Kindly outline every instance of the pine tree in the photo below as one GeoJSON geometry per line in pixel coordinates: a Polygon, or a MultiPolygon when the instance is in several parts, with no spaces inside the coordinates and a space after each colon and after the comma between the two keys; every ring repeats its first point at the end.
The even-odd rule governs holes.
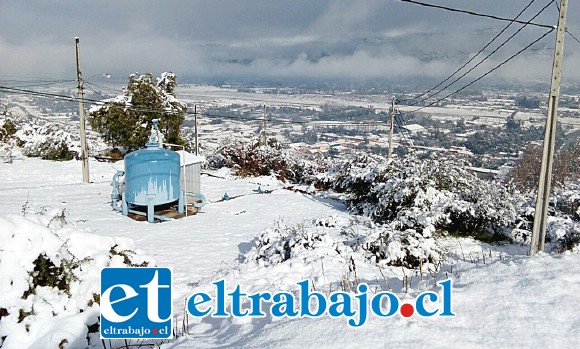
{"type": "Polygon", "coordinates": [[[144,146],[148,139],[152,119],[160,119],[159,129],[164,133],[166,143],[182,144],[184,143],[180,136],[180,127],[183,122],[187,108],[186,104],[179,101],[175,96],[176,78],[175,74],[165,72],[158,79],[149,73],[141,75],[136,73],[129,76],[127,87],[123,90],[123,94],[111,99],[105,100],[104,104],[92,107],[89,112],[88,120],[92,128],[100,133],[107,142],[114,146],[123,146],[130,151],[144,146]]]}

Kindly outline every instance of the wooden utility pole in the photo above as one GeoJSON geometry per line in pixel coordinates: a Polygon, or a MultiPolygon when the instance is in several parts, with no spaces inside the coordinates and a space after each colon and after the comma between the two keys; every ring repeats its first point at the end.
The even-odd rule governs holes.
{"type": "Polygon", "coordinates": [[[545,129],[545,135],[543,145],[542,161],[536,203],[530,252],[531,257],[539,251],[543,251],[546,232],[549,201],[551,185],[552,170],[555,144],[555,135],[557,127],[557,111],[560,88],[564,41],[566,29],[567,0],[561,0],[559,21],[558,23],[552,73],[547,119],[545,129]]]}
{"type": "Polygon", "coordinates": [[[197,157],[198,153],[198,133],[197,114],[197,105],[194,105],[194,132],[195,138],[194,136],[195,146],[195,154],[197,157]]]}
{"type": "Polygon", "coordinates": [[[391,158],[393,150],[393,136],[394,128],[395,108],[395,103],[396,99],[394,95],[392,98],[392,103],[390,117],[389,141],[388,158],[391,158]]]}
{"type": "Polygon", "coordinates": [[[262,145],[266,145],[267,143],[267,135],[266,131],[267,123],[266,119],[267,113],[267,108],[265,104],[263,106],[263,128],[261,136],[260,134],[261,143],[262,145]]]}
{"type": "Polygon", "coordinates": [[[84,102],[83,82],[80,67],[80,41],[79,37],[75,37],[76,47],[76,58],[77,80],[77,90],[79,102],[80,133],[81,151],[83,183],[89,183],[89,175],[88,152],[86,137],[85,115],[84,102]]]}

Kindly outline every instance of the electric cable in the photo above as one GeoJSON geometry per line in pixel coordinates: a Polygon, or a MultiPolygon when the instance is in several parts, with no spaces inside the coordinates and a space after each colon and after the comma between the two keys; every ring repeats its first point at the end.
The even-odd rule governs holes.
{"type": "MultiPolygon", "coordinates": [[[[578,43],[580,44],[580,40],[577,39],[568,29],[569,28],[566,28],[566,32],[578,43]]],[[[556,6],[559,14],[561,11],[560,7],[557,1],[553,1],[556,6]]]]}
{"type": "MultiPolygon", "coordinates": [[[[512,25],[536,0],[531,0],[518,14],[513,20],[499,32],[481,49],[471,58],[449,76],[429,90],[421,94],[410,99],[405,99],[404,102],[418,99],[428,94],[436,89],[452,78],[464,68],[468,65],[473,61],[482,53],[494,42],[508,29],[512,26],[512,25]]],[[[409,105],[413,106],[418,104],[426,99],[420,101],[409,105]]],[[[426,98],[427,99],[433,96],[432,94],[431,96],[426,98]]],[[[482,62],[478,63],[481,64],[482,62]]]]}
{"type": "MultiPolygon", "coordinates": [[[[448,11],[461,13],[476,16],[498,20],[503,21],[512,21],[512,19],[498,16],[480,13],[472,11],[458,9],[440,5],[426,3],[413,0],[398,0],[400,1],[414,4],[426,7],[436,8],[446,10],[448,11]]],[[[531,22],[527,24],[534,26],[551,29],[553,29],[553,26],[531,22]]],[[[514,22],[522,24],[526,24],[526,22],[517,20],[514,22]]]]}
{"type": "Polygon", "coordinates": [[[419,111],[436,104],[464,90],[492,73],[518,56],[543,39],[552,32],[555,28],[551,28],[551,29],[538,38],[533,41],[529,44],[487,72],[476,79],[453,92],[433,102],[428,105],[409,112],[404,113],[411,113],[419,111]]]}
{"type": "Polygon", "coordinates": [[[9,83],[11,82],[17,84],[10,87],[14,87],[22,88],[26,87],[36,87],[47,86],[66,83],[74,82],[77,80],[26,80],[28,81],[20,80],[0,80],[1,83],[9,83]]]}
{"type": "MultiPolygon", "coordinates": [[[[0,92],[29,95],[73,102],[80,102],[80,97],[44,92],[28,90],[19,88],[0,86],[0,92]]],[[[193,113],[189,112],[184,114],[184,116],[195,116],[193,115],[204,116],[210,118],[220,118],[237,120],[242,121],[250,121],[263,122],[263,117],[247,117],[231,115],[227,115],[204,112],[193,113]]],[[[336,122],[331,126],[375,126],[385,124],[384,122],[376,121],[378,122],[349,123],[345,123],[339,120],[327,120],[330,122],[336,122]]],[[[156,112],[164,114],[175,115],[180,113],[175,111],[157,110],[135,106],[130,106],[126,108],[139,112],[156,112]]],[[[315,121],[283,120],[272,119],[268,122],[275,124],[308,124],[310,125],[318,123],[315,121]]],[[[118,103],[98,100],[87,98],[82,99],[87,102],[91,102],[102,105],[118,103]]]]}
{"type": "Polygon", "coordinates": [[[567,28],[566,31],[578,44],[580,44],[580,40],[570,32],[569,32],[567,28]]]}

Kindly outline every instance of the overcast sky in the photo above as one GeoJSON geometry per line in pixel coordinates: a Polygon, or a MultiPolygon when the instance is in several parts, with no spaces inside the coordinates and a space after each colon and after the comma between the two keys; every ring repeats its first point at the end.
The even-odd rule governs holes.
{"type": "MultiPolygon", "coordinates": [[[[100,0],[0,0],[0,80],[24,77],[75,78],[75,35],[81,39],[81,63],[85,79],[95,78],[105,73],[125,77],[132,72],[154,72],[173,71],[179,76],[197,77],[240,76],[259,78],[368,78],[443,77],[452,72],[480,49],[508,23],[419,6],[394,0],[208,0],[204,1],[100,0]]],[[[554,31],[526,54],[494,73],[495,78],[528,81],[549,81],[555,35],[554,31]]],[[[423,0],[427,2],[505,17],[514,18],[531,0],[423,0]]],[[[544,33],[544,28],[527,28],[481,67],[480,73],[487,71],[544,33]]],[[[564,81],[580,81],[580,44],[567,35],[564,68],[564,81]]],[[[580,39],[580,4],[571,2],[568,15],[568,29],[580,39]]],[[[558,13],[556,5],[552,4],[534,22],[556,25],[558,13]]],[[[550,0],[536,0],[520,19],[529,20],[550,0]]],[[[521,25],[513,25],[500,39],[505,39],[521,25]]]]}

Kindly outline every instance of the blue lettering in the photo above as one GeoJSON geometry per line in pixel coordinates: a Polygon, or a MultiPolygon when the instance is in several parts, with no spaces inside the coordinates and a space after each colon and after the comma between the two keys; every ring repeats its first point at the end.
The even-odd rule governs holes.
{"type": "Polygon", "coordinates": [[[284,317],[282,316],[294,317],[298,315],[298,312],[294,310],[294,296],[290,293],[284,292],[280,292],[282,293],[277,293],[273,295],[273,301],[274,303],[271,308],[271,314],[276,317],[284,317]],[[284,298],[284,300],[281,299],[284,298]]]}
{"type": "Polygon", "coordinates": [[[202,317],[206,315],[211,311],[211,307],[204,311],[197,310],[197,306],[207,302],[211,300],[211,298],[208,294],[202,293],[196,293],[189,298],[187,302],[187,309],[189,313],[190,314],[195,317],[202,317]],[[196,299],[199,295],[201,297],[201,301],[196,301],[196,299]]]}
{"type": "MultiPolygon", "coordinates": [[[[265,317],[268,312],[263,310],[263,304],[270,305],[269,312],[274,317],[319,317],[327,313],[331,318],[346,317],[348,325],[352,327],[359,327],[365,325],[370,311],[380,318],[388,318],[400,311],[401,303],[397,295],[391,292],[381,292],[374,295],[369,300],[368,285],[362,283],[358,285],[356,294],[344,292],[334,292],[327,296],[317,291],[311,291],[310,280],[298,281],[300,301],[299,305],[291,292],[272,293],[268,292],[259,292],[249,295],[242,292],[239,283],[231,293],[226,293],[226,287],[224,279],[213,283],[216,288],[216,306],[207,303],[213,300],[212,296],[201,292],[192,295],[187,301],[187,310],[193,317],[203,317],[215,310],[212,316],[219,317],[233,316],[238,317],[265,317]]],[[[409,312],[412,307],[419,316],[425,317],[442,316],[451,317],[456,316],[452,309],[452,280],[449,279],[439,283],[442,289],[442,295],[437,292],[423,292],[416,297],[414,304],[403,304],[402,316],[410,316],[409,312]],[[437,306],[438,301],[442,303],[441,307],[437,306]]],[[[108,334],[107,330],[103,330],[103,334],[108,334]]],[[[161,329],[159,334],[165,334],[161,329]]]]}
{"type": "Polygon", "coordinates": [[[248,311],[246,309],[243,313],[242,310],[242,305],[241,298],[246,296],[246,294],[245,293],[241,293],[240,289],[240,285],[238,284],[236,288],[233,292],[228,294],[228,295],[232,297],[232,315],[235,317],[242,317],[248,315],[248,311]]]}
{"type": "Polygon", "coordinates": [[[355,315],[355,313],[352,309],[351,298],[350,294],[342,292],[337,292],[330,295],[330,300],[331,304],[328,312],[331,317],[348,316],[350,317],[355,315]]]}
{"type": "Polygon", "coordinates": [[[420,316],[429,317],[430,317],[436,314],[438,310],[435,310],[431,312],[429,312],[425,309],[424,302],[424,298],[427,297],[429,298],[429,302],[436,302],[438,298],[437,294],[433,292],[424,292],[417,297],[416,302],[415,308],[417,312],[420,316]]]}
{"type": "Polygon", "coordinates": [[[315,291],[310,294],[310,289],[309,280],[305,280],[296,284],[300,285],[300,302],[301,312],[300,316],[318,317],[325,313],[326,309],[326,299],[324,295],[320,293],[315,291]],[[316,311],[311,312],[310,305],[310,300],[313,296],[317,301],[316,307],[316,311]]]}
{"type": "Polygon", "coordinates": [[[252,304],[251,307],[252,311],[249,315],[249,316],[256,317],[264,317],[267,315],[266,314],[262,312],[262,304],[261,299],[264,299],[265,301],[269,301],[272,297],[270,293],[258,293],[247,296],[252,300],[252,304]]]}
{"type": "Polygon", "coordinates": [[[215,313],[212,314],[212,317],[226,317],[229,315],[225,310],[225,280],[221,280],[213,283],[216,287],[217,308],[215,312],[215,313]]]}
{"type": "Polygon", "coordinates": [[[399,301],[397,297],[393,293],[389,292],[380,292],[373,297],[371,305],[371,308],[374,314],[380,317],[389,317],[393,315],[398,311],[399,307],[399,301]],[[382,300],[383,296],[387,296],[389,300],[389,310],[387,314],[382,313],[382,300]]]}
{"type": "Polygon", "coordinates": [[[348,319],[348,324],[353,327],[360,327],[366,323],[367,315],[367,296],[368,286],[364,283],[358,285],[358,290],[359,294],[354,297],[357,298],[359,302],[359,320],[358,324],[354,319],[348,319]]]}
{"type": "Polygon", "coordinates": [[[449,279],[439,283],[443,289],[443,312],[438,315],[441,316],[450,316],[452,317],[456,315],[452,312],[452,299],[451,295],[452,287],[452,281],[453,280],[449,279]]]}

